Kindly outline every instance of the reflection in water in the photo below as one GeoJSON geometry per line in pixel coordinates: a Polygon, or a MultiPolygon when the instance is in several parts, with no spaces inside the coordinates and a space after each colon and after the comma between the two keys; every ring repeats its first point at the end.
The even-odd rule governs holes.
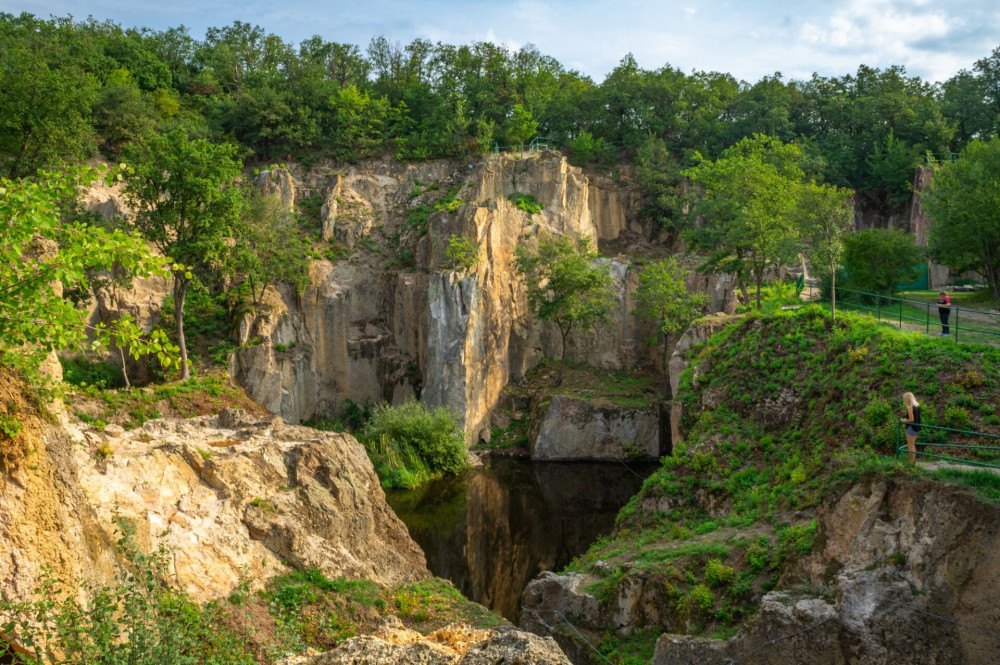
{"type": "Polygon", "coordinates": [[[431,573],[449,579],[468,597],[514,621],[518,619],[520,594],[527,583],[541,571],[561,569],[600,535],[609,533],[620,508],[638,491],[642,481],[655,467],[617,464],[576,463],[531,463],[523,460],[501,459],[492,461],[487,468],[467,471],[463,476],[438,480],[411,491],[387,493],[390,504],[425,553],[431,573]]]}

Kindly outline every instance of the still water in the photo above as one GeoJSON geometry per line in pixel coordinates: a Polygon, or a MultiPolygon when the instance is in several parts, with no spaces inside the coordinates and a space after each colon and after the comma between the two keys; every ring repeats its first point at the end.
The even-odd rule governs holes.
{"type": "Polygon", "coordinates": [[[389,503],[426,554],[428,566],[433,574],[451,580],[467,597],[497,611],[510,620],[518,621],[521,591],[531,579],[544,570],[561,570],[576,556],[584,552],[599,535],[610,533],[617,513],[639,489],[643,479],[655,470],[655,465],[592,463],[533,463],[523,460],[503,458],[490,461],[485,468],[469,470],[462,475],[428,483],[414,490],[387,492],[389,503]]]}

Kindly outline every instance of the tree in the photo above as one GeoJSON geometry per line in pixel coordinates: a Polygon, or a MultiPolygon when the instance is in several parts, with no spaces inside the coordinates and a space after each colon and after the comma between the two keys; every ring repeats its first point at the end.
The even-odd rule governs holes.
{"type": "Polygon", "coordinates": [[[756,290],[756,305],[759,310],[761,285],[766,270],[794,256],[794,243],[797,231],[795,215],[798,194],[804,174],[798,164],[800,153],[798,148],[763,135],[756,135],[731,146],[715,161],[704,160],[697,166],[682,173],[703,189],[703,194],[692,212],[701,222],[686,234],[692,249],[708,252],[701,269],[717,269],[738,274],[741,280],[749,276],[753,280],[756,290]]]}
{"type": "Polygon", "coordinates": [[[661,368],[664,378],[664,396],[670,398],[670,387],[667,369],[667,354],[674,336],[687,328],[691,321],[697,317],[706,301],[705,294],[688,292],[685,283],[690,271],[678,262],[674,256],[648,265],[639,273],[639,283],[635,293],[636,303],[636,313],[655,322],[658,334],[651,342],[662,336],[663,340],[663,351],[661,359],[661,368]]]}
{"type": "Polygon", "coordinates": [[[575,241],[566,236],[555,238],[541,235],[536,252],[520,247],[516,248],[516,268],[525,284],[529,306],[539,320],[554,322],[560,331],[562,346],[560,365],[555,385],[561,385],[565,363],[568,337],[573,328],[589,330],[598,322],[606,321],[613,306],[612,278],[608,265],[598,262],[598,255],[590,249],[590,238],[581,238],[575,241]]]}
{"type": "Polygon", "coordinates": [[[95,98],[97,86],[92,76],[74,66],[52,67],[37,53],[26,47],[10,48],[0,48],[0,173],[16,178],[33,174],[38,168],[47,168],[88,158],[95,147],[90,120],[91,106],[95,98]]]}
{"type": "Polygon", "coordinates": [[[995,298],[1000,298],[1000,138],[994,138],[987,142],[973,141],[967,146],[956,161],[944,164],[939,167],[930,186],[922,195],[924,208],[934,222],[930,228],[928,242],[931,256],[937,261],[960,271],[975,270],[984,276],[995,298]]]}
{"type": "MultiPolygon", "coordinates": [[[[59,213],[60,202],[74,196],[78,187],[94,181],[98,175],[93,169],[72,169],[60,174],[43,173],[35,180],[0,180],[0,258],[0,347],[0,364],[19,367],[31,374],[50,351],[58,349],[81,350],[87,343],[86,311],[61,296],[64,289],[88,289],[90,274],[115,266],[118,271],[136,275],[167,274],[166,259],[154,257],[143,240],[120,231],[89,226],[77,221],[66,222],[59,213]]],[[[127,344],[131,336],[125,335],[123,339],[127,344]]]]}
{"type": "Polygon", "coordinates": [[[829,277],[831,281],[831,320],[835,321],[836,309],[836,273],[840,268],[844,250],[844,238],[853,224],[853,212],[849,204],[850,190],[824,185],[819,185],[813,182],[803,186],[800,192],[799,208],[806,253],[816,274],[822,277],[829,277]]]}
{"type": "Polygon", "coordinates": [[[923,260],[923,252],[916,244],[912,235],[894,229],[871,229],[849,234],[844,237],[844,266],[850,284],[853,288],[863,291],[884,294],[891,293],[897,283],[910,280],[916,277],[919,265],[923,260]]]}
{"type": "Polygon", "coordinates": [[[239,209],[240,190],[233,185],[242,167],[235,155],[235,148],[228,145],[215,145],[203,140],[190,141],[182,131],[176,130],[165,135],[153,136],[143,143],[125,152],[131,168],[126,178],[126,196],[135,213],[133,224],[140,235],[182,265],[173,270],[177,341],[180,351],[182,380],[190,377],[183,325],[184,300],[196,272],[203,273],[220,268],[226,251],[225,239],[229,237],[239,209]]]}
{"type": "Polygon", "coordinates": [[[228,265],[232,273],[245,277],[254,303],[260,303],[268,285],[277,282],[284,282],[293,286],[297,293],[302,293],[310,283],[309,264],[309,245],[299,237],[292,214],[277,196],[253,192],[245,196],[246,205],[234,229],[233,235],[235,242],[230,254],[228,265]]]}
{"type": "Polygon", "coordinates": [[[650,138],[639,148],[635,161],[635,171],[636,183],[642,196],[642,207],[639,212],[645,218],[653,221],[669,234],[665,243],[669,248],[684,230],[686,219],[685,206],[688,202],[680,174],[680,168],[676,160],[671,157],[664,142],[660,139],[650,138]]]}

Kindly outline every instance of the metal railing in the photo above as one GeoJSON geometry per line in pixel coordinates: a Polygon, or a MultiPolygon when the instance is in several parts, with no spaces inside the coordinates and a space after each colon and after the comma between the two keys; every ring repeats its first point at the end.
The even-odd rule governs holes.
{"type": "MultiPolygon", "coordinates": [[[[938,303],[912,300],[878,294],[838,288],[835,291],[837,308],[867,312],[879,320],[894,324],[902,329],[921,330],[930,336],[932,328],[945,325],[939,322],[938,303]]],[[[950,335],[956,342],[962,341],[995,344],[1000,344],[1000,313],[959,307],[951,304],[948,326],[950,335]]],[[[829,295],[821,295],[821,301],[830,302],[829,295]]]]}
{"type": "MultiPolygon", "coordinates": [[[[967,444],[956,444],[934,441],[921,441],[918,435],[917,448],[915,452],[908,449],[903,435],[904,427],[915,423],[900,421],[897,428],[896,437],[896,456],[912,454],[919,456],[965,465],[1000,469],[1000,446],[982,446],[967,444]],[[956,457],[950,455],[927,452],[920,448],[939,448],[953,450],[986,451],[995,453],[995,459],[988,461],[975,460],[956,457]]],[[[1000,440],[1000,435],[945,427],[922,423],[917,424],[922,434],[925,429],[943,433],[946,442],[949,433],[1000,440]]]]}

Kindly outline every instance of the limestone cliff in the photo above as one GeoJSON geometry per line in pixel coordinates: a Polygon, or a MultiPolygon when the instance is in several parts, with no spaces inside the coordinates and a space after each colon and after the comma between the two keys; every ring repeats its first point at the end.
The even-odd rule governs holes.
{"type": "Polygon", "coordinates": [[[136,521],[136,538],[144,549],[166,544],[173,552],[172,570],[181,588],[199,601],[228,594],[245,574],[256,584],[293,569],[320,569],[326,576],[369,579],[383,585],[414,581],[429,576],[422,553],[388,505],[364,449],[353,437],[283,424],[276,416],[259,420],[236,410],[225,410],[218,416],[205,416],[188,420],[166,419],[149,421],[141,428],[127,432],[110,425],[101,432],[88,428],[74,432],[81,444],[74,448],[77,481],[98,524],[108,531],[115,511],[136,521]]]}
{"type": "Polygon", "coordinates": [[[279,418],[255,419],[236,411],[190,420],[156,420],[128,433],[113,425],[101,431],[68,423],[62,425],[43,419],[18,382],[0,374],[0,412],[13,415],[23,426],[13,438],[0,432],[0,543],[0,585],[7,600],[29,600],[46,566],[58,579],[70,582],[79,578],[113,581],[116,557],[113,516],[117,513],[135,522],[137,543],[146,550],[162,544],[172,549],[172,572],[181,588],[200,600],[228,595],[245,574],[257,585],[292,568],[318,568],[330,577],[343,576],[393,584],[428,578],[423,554],[388,505],[364,450],[352,437],[285,425],[279,418]]]}
{"type": "MultiPolygon", "coordinates": [[[[624,186],[594,182],[556,152],[524,159],[501,154],[470,165],[441,162],[415,166],[383,161],[325,177],[298,173],[302,190],[326,200],[321,212],[323,234],[356,248],[351,260],[314,262],[311,286],[299,297],[281,290],[272,292],[269,307],[243,320],[239,341],[264,340],[262,344],[241,349],[235,356],[232,373],[262,405],[292,422],[340,412],[346,398],[356,402],[418,398],[428,404],[448,406],[461,416],[470,441],[488,436],[488,417],[507,381],[521,377],[544,356],[558,356],[560,341],[554,329],[532,324],[513,265],[515,247],[536,242],[539,233],[562,234],[602,241],[638,237],[642,230],[634,220],[632,196],[624,186]],[[451,270],[445,251],[454,234],[474,241],[478,248],[478,262],[468,270],[451,270]],[[428,217],[425,231],[407,222],[408,211],[434,203],[430,188],[455,191],[455,209],[434,210],[428,217]],[[541,213],[527,214],[505,197],[518,192],[532,194],[542,205],[541,213]],[[383,258],[390,252],[412,256],[413,266],[386,265],[383,258]],[[291,351],[277,352],[275,343],[291,351]]],[[[618,295],[612,324],[590,335],[574,336],[568,357],[611,370],[634,366],[647,353],[631,309],[637,274],[623,259],[610,261],[618,295]]]]}

